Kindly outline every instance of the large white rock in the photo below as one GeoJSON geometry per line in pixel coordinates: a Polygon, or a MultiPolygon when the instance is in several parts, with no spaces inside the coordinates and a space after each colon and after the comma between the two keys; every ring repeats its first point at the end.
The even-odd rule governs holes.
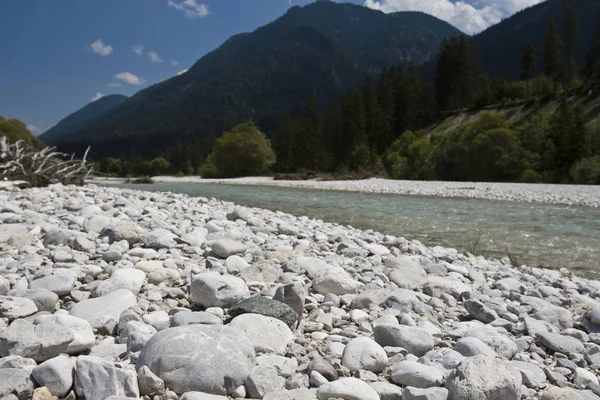
{"type": "Polygon", "coordinates": [[[365,370],[378,373],[384,370],[387,365],[388,359],[386,352],[381,346],[371,339],[366,337],[359,337],[351,340],[345,347],[342,356],[342,364],[352,371],[361,370],[365,370]]]}
{"type": "Polygon", "coordinates": [[[268,393],[277,391],[285,388],[285,379],[279,376],[278,377],[277,369],[271,366],[262,365],[253,368],[249,375],[245,386],[246,386],[248,393],[253,399],[261,399],[268,393]]]}
{"type": "Polygon", "coordinates": [[[57,274],[55,275],[49,275],[32,281],[29,286],[32,289],[45,289],[50,291],[60,296],[64,296],[69,294],[73,289],[76,282],[76,278],[72,275],[66,274],[57,274]]]}
{"type": "Polygon", "coordinates": [[[265,316],[258,314],[242,314],[233,319],[228,326],[236,328],[242,332],[252,343],[256,352],[265,353],[270,353],[285,354],[287,347],[294,340],[294,335],[288,326],[283,322],[275,318],[265,316]]]}
{"type": "Polygon", "coordinates": [[[100,282],[94,289],[92,293],[93,297],[101,297],[120,289],[127,289],[135,295],[139,294],[146,277],[145,273],[139,269],[127,268],[122,268],[114,271],[109,279],[100,282]]]}
{"type": "Polygon", "coordinates": [[[420,328],[415,327],[389,324],[381,324],[374,327],[374,339],[379,345],[384,346],[403,347],[411,353],[417,356],[422,356],[434,348],[434,341],[432,336],[426,331],[420,328]]]}
{"type": "Polygon", "coordinates": [[[0,224],[0,249],[7,245],[11,247],[20,248],[26,246],[31,245],[33,241],[33,236],[29,232],[26,226],[21,224],[0,224]]]}
{"type": "Polygon", "coordinates": [[[107,228],[112,224],[113,220],[109,217],[101,215],[95,215],[85,219],[83,227],[86,232],[90,232],[101,233],[103,229],[107,228]]]}
{"type": "Polygon", "coordinates": [[[327,400],[331,398],[347,400],[380,400],[379,396],[373,388],[363,381],[356,378],[343,378],[335,381],[326,383],[319,387],[317,391],[317,398],[320,400],[327,400]]]}
{"type": "Polygon", "coordinates": [[[18,355],[27,358],[31,358],[39,362],[52,358],[66,351],[68,344],[74,340],[74,337],[68,328],[53,323],[51,324],[35,325],[31,322],[26,320],[16,320],[7,328],[0,332],[0,356],[5,357],[11,355],[18,355]]]}
{"type": "Polygon", "coordinates": [[[30,400],[34,389],[34,384],[29,371],[16,368],[0,368],[0,398],[7,399],[12,399],[17,398],[20,400],[30,400]]]}
{"type": "Polygon", "coordinates": [[[95,335],[88,321],[70,315],[62,314],[58,315],[43,315],[37,316],[33,322],[35,325],[48,324],[56,324],[67,328],[72,334],[74,338],[67,346],[65,352],[69,354],[76,354],[91,349],[95,344],[95,335]]]}
{"type": "Polygon", "coordinates": [[[86,400],[104,400],[110,396],[139,397],[139,391],[136,372],[130,369],[120,368],[113,363],[94,356],[78,356],[76,362],[75,386],[78,396],[84,396],[86,400]]]}
{"type": "Polygon", "coordinates": [[[413,290],[422,286],[428,283],[428,278],[426,272],[416,259],[408,256],[398,256],[400,257],[389,258],[385,260],[384,265],[389,268],[388,275],[391,281],[395,283],[401,288],[413,290]]]}
{"type": "Polygon", "coordinates": [[[100,333],[109,334],[113,334],[118,323],[121,312],[137,305],[137,300],[134,294],[128,290],[124,289],[119,289],[104,296],[92,299],[84,300],[74,305],[68,313],[75,317],[81,318],[89,322],[93,329],[98,329],[100,333]]]}
{"type": "Polygon", "coordinates": [[[218,256],[225,259],[232,255],[243,254],[249,247],[240,242],[232,239],[226,238],[224,239],[220,239],[215,241],[211,246],[212,251],[218,256]]]}
{"type": "Polygon", "coordinates": [[[240,331],[229,326],[205,325],[186,325],[160,331],[149,340],[142,350],[138,358],[137,367],[147,366],[159,377],[164,380],[165,386],[179,394],[191,391],[197,391],[220,395],[230,394],[245,383],[251,370],[255,365],[255,355],[254,348],[250,340],[240,331]]]}
{"type": "Polygon", "coordinates": [[[27,317],[38,312],[38,308],[32,300],[26,298],[5,296],[0,296],[0,317],[8,318],[10,320],[27,317]]]}
{"type": "Polygon", "coordinates": [[[73,375],[74,365],[72,360],[67,355],[60,355],[44,362],[35,367],[32,372],[32,375],[36,382],[41,386],[46,386],[52,394],[61,398],[65,397],[70,391],[73,384],[73,375]]]}
{"type": "Polygon", "coordinates": [[[242,279],[231,276],[221,275],[216,272],[205,272],[193,277],[191,282],[190,291],[192,302],[205,308],[214,307],[228,307],[250,296],[249,288],[242,279]]]}
{"type": "Polygon", "coordinates": [[[416,362],[405,360],[395,365],[391,373],[391,377],[392,381],[398,384],[420,388],[426,388],[440,386],[444,381],[444,374],[436,368],[416,362]]]}
{"type": "Polygon", "coordinates": [[[326,294],[333,294],[340,295],[352,293],[356,293],[358,288],[360,287],[360,283],[353,279],[349,273],[340,267],[331,267],[321,272],[313,282],[313,288],[317,293],[325,295],[326,294]]]}
{"type": "Polygon", "coordinates": [[[511,366],[509,362],[500,358],[479,355],[474,357],[465,358],[461,364],[449,377],[446,383],[446,387],[449,391],[448,400],[520,400],[522,379],[519,371],[511,366]]]}

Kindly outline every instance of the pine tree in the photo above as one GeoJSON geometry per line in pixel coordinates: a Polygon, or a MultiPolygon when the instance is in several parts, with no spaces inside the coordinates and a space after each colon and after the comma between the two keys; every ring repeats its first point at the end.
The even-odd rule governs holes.
{"type": "Polygon", "coordinates": [[[322,128],[325,151],[327,155],[327,170],[334,170],[340,167],[343,159],[343,146],[339,145],[344,142],[344,136],[342,126],[342,112],[340,104],[336,101],[333,101],[329,106],[325,115],[322,128]]]}
{"type": "Polygon", "coordinates": [[[340,146],[344,147],[342,159],[342,164],[348,166],[354,170],[360,169],[367,160],[357,158],[363,156],[365,145],[368,149],[367,137],[365,131],[365,127],[364,106],[361,93],[357,90],[352,90],[345,96],[342,108],[342,129],[344,133],[344,139],[343,143],[339,143],[340,146]]]}
{"type": "Polygon", "coordinates": [[[311,170],[318,170],[323,168],[325,158],[321,128],[321,122],[319,117],[318,106],[316,96],[313,92],[307,101],[296,137],[297,152],[296,161],[296,167],[311,170]]]}
{"type": "Polygon", "coordinates": [[[577,67],[575,59],[575,53],[578,49],[580,37],[580,19],[577,7],[573,0],[563,0],[563,9],[566,43],[567,61],[568,65],[566,77],[569,84],[577,76],[577,67]]]}
{"type": "Polygon", "coordinates": [[[593,85],[597,83],[600,76],[600,65],[597,64],[600,59],[600,15],[598,15],[596,28],[595,35],[589,50],[588,51],[586,58],[584,70],[584,76],[586,81],[589,85],[593,85]]]}
{"type": "Polygon", "coordinates": [[[289,113],[285,112],[281,118],[279,125],[272,144],[274,150],[276,154],[276,160],[275,170],[282,172],[291,172],[296,169],[295,150],[295,138],[296,126],[289,113]]]}
{"type": "Polygon", "coordinates": [[[530,80],[534,77],[537,67],[537,63],[536,58],[535,49],[532,43],[528,41],[525,46],[524,54],[521,60],[522,70],[522,79],[527,82],[527,97],[531,96],[530,95],[530,80]]]}
{"type": "Polygon", "coordinates": [[[562,74],[562,42],[554,19],[552,18],[549,25],[549,30],[546,37],[545,44],[545,50],[544,69],[545,75],[553,80],[554,84],[554,91],[556,92],[557,88],[557,84],[562,74]]]}

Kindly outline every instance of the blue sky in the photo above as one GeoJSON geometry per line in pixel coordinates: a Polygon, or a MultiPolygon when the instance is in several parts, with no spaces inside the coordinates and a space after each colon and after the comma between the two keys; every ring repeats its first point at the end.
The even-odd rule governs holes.
{"type": "MultiPolygon", "coordinates": [[[[102,95],[118,93],[130,96],[142,88],[166,79],[187,68],[203,55],[217,47],[233,34],[250,31],[279,17],[292,5],[306,5],[314,0],[1,0],[0,5],[2,20],[0,27],[0,115],[23,120],[35,134],[41,134],[67,115],[102,95]]],[[[360,4],[386,12],[417,10],[426,12],[448,21],[468,33],[475,33],[525,7],[538,3],[543,0],[469,0],[465,2],[445,0],[350,0],[356,4],[360,4]]]]}

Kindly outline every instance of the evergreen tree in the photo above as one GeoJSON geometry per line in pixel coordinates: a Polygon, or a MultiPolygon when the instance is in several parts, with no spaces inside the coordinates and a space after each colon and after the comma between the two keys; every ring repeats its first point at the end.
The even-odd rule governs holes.
{"type": "Polygon", "coordinates": [[[442,43],[435,71],[434,79],[436,96],[438,105],[441,109],[457,109],[469,106],[473,99],[476,92],[476,86],[480,69],[475,54],[474,47],[470,39],[464,36],[455,37],[442,43]]]}
{"type": "Polygon", "coordinates": [[[530,97],[530,80],[534,77],[537,67],[537,63],[536,58],[535,49],[532,43],[528,41],[525,46],[524,54],[521,60],[522,70],[522,79],[526,81],[527,91],[526,97],[530,97]]]}
{"type": "Polygon", "coordinates": [[[562,42],[554,19],[552,18],[549,24],[549,30],[546,37],[545,44],[545,48],[544,71],[546,76],[553,80],[554,84],[554,91],[556,92],[557,88],[557,84],[562,74],[562,42]]]}
{"type": "Polygon", "coordinates": [[[295,124],[288,112],[285,112],[280,120],[278,129],[273,140],[273,150],[275,151],[277,160],[274,168],[278,171],[285,172],[290,172],[296,170],[295,149],[295,135],[296,129],[295,124]]]}
{"type": "Polygon", "coordinates": [[[575,59],[575,53],[578,48],[580,37],[580,19],[578,10],[574,0],[563,0],[563,9],[566,43],[567,61],[568,65],[566,77],[569,84],[577,76],[577,67],[575,59]]]}
{"type": "Polygon", "coordinates": [[[593,85],[597,83],[600,77],[600,66],[598,62],[600,59],[600,14],[597,18],[597,23],[594,38],[591,45],[586,57],[584,71],[584,75],[585,79],[588,84],[593,85]]]}
{"type": "Polygon", "coordinates": [[[352,90],[345,96],[342,108],[342,130],[344,135],[343,142],[339,143],[343,148],[342,164],[351,168],[357,170],[364,166],[369,161],[365,159],[365,149],[368,149],[368,143],[365,128],[365,117],[363,100],[361,93],[357,90],[352,90]]]}
{"type": "Polygon", "coordinates": [[[325,163],[325,157],[322,138],[321,125],[318,109],[318,104],[314,91],[310,96],[305,106],[304,111],[296,137],[296,146],[297,150],[296,163],[296,167],[310,170],[318,170],[323,168],[325,163]]]}
{"type": "Polygon", "coordinates": [[[327,159],[327,170],[334,170],[340,167],[343,161],[344,153],[344,149],[341,143],[343,143],[344,137],[342,125],[342,109],[338,101],[331,103],[327,110],[323,123],[323,137],[327,159]]]}

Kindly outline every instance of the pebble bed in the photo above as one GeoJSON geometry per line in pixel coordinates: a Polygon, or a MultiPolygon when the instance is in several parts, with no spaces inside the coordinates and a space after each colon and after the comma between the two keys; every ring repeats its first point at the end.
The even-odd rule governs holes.
{"type": "Polygon", "coordinates": [[[453,249],[423,246],[420,242],[262,209],[242,207],[217,200],[170,193],[154,193],[89,185],[82,187],[56,185],[41,189],[18,189],[7,186],[0,193],[0,399],[78,399],[213,400],[235,398],[278,400],[439,400],[600,399],[600,283],[561,271],[524,267],[515,270],[507,262],[462,254],[453,249]]]}

